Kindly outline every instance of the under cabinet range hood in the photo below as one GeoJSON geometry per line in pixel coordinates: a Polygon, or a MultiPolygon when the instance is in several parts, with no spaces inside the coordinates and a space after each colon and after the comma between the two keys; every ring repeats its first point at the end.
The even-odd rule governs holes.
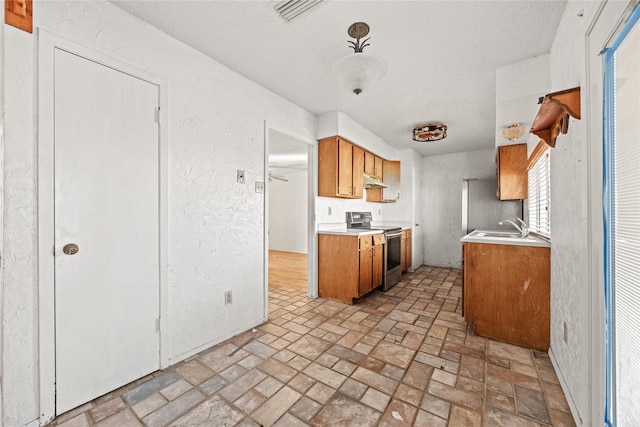
{"type": "Polygon", "coordinates": [[[365,174],[363,184],[364,182],[364,187],[365,189],[376,188],[388,188],[388,186],[381,181],[373,178],[365,174]]]}

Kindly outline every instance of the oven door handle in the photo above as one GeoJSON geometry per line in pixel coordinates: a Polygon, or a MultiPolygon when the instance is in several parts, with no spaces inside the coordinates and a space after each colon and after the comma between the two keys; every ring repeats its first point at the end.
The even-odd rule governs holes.
{"type": "Polygon", "coordinates": [[[398,232],[387,232],[386,235],[387,238],[392,238],[401,237],[402,235],[402,231],[398,232]]]}

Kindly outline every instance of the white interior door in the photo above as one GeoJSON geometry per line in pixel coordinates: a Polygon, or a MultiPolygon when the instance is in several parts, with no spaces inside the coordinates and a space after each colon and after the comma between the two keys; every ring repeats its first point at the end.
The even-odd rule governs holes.
{"type": "Polygon", "coordinates": [[[54,78],[55,100],[54,110],[55,178],[55,304],[56,410],[59,414],[154,371],[159,368],[159,246],[159,135],[155,112],[159,96],[159,86],[60,49],[56,49],[54,78]],[[63,247],[75,243],[79,252],[65,255],[63,247]]]}

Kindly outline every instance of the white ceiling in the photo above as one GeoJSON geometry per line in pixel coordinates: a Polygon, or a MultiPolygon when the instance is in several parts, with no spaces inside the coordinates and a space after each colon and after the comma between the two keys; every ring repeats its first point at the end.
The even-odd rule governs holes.
{"type": "Polygon", "coordinates": [[[499,67],[548,52],[567,1],[398,1],[344,1],[326,0],[292,22],[283,21],[272,8],[274,1],[114,1],[115,4],[263,86],[315,114],[338,109],[398,149],[415,148],[422,156],[474,150],[493,147],[496,129],[495,116],[495,70],[499,67]],[[349,53],[347,28],[356,21],[365,21],[371,28],[371,45],[364,50],[383,57],[388,65],[388,74],[368,91],[357,96],[339,85],[330,73],[331,66],[336,60],[349,53]],[[448,137],[440,142],[416,143],[411,140],[411,131],[416,125],[433,120],[448,124],[448,137]]]}

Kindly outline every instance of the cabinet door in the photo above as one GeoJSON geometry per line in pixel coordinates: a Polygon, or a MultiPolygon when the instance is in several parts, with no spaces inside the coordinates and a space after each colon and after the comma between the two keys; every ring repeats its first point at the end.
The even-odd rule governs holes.
{"type": "Polygon", "coordinates": [[[527,144],[514,144],[512,145],[502,146],[498,147],[497,160],[498,186],[498,196],[500,200],[516,200],[528,198],[528,176],[526,168],[527,164],[527,144]]]}
{"type": "Polygon", "coordinates": [[[381,285],[383,280],[384,245],[376,245],[372,247],[372,258],[373,256],[372,266],[373,270],[372,275],[372,280],[371,289],[375,288],[381,285]]]}
{"type": "Polygon", "coordinates": [[[401,184],[400,178],[401,168],[401,162],[394,160],[385,160],[382,165],[383,171],[383,182],[389,187],[382,189],[383,200],[396,200],[400,198],[401,184]]]}
{"type": "Polygon", "coordinates": [[[364,236],[360,238],[360,259],[359,272],[360,276],[359,283],[359,296],[364,295],[372,289],[373,258],[372,255],[372,236],[364,236]]]}
{"type": "Polygon", "coordinates": [[[403,273],[406,269],[407,249],[406,243],[407,237],[407,235],[406,230],[402,230],[401,245],[401,270],[403,273]]]}
{"type": "Polygon", "coordinates": [[[383,172],[383,159],[377,156],[374,156],[374,171],[375,177],[382,180],[384,179],[383,172]]]}
{"type": "Polygon", "coordinates": [[[353,194],[353,144],[340,138],[338,141],[338,195],[342,196],[351,197],[353,194]]]}
{"type": "Polygon", "coordinates": [[[339,301],[348,304],[353,304],[353,299],[359,296],[359,236],[327,234],[318,234],[318,288],[319,296],[339,301]]]}
{"type": "Polygon", "coordinates": [[[364,162],[365,151],[360,147],[354,145],[353,147],[352,160],[353,158],[352,167],[352,196],[355,198],[363,198],[363,184],[364,162]]]}
{"type": "Polygon", "coordinates": [[[365,151],[364,156],[364,172],[368,175],[374,178],[382,180],[383,178],[383,159],[368,151],[365,151]]]}
{"type": "Polygon", "coordinates": [[[386,243],[386,239],[384,234],[378,234],[373,236],[373,259],[372,288],[375,288],[381,285],[383,281],[384,271],[384,251],[386,243]]]}
{"type": "Polygon", "coordinates": [[[371,176],[375,176],[375,158],[376,156],[372,153],[368,151],[365,151],[364,156],[364,171],[367,175],[371,176]]]}
{"type": "Polygon", "coordinates": [[[407,232],[406,236],[406,240],[405,242],[406,246],[405,251],[406,255],[405,260],[405,264],[406,270],[410,269],[412,265],[412,230],[410,229],[405,231],[407,232]]]}

